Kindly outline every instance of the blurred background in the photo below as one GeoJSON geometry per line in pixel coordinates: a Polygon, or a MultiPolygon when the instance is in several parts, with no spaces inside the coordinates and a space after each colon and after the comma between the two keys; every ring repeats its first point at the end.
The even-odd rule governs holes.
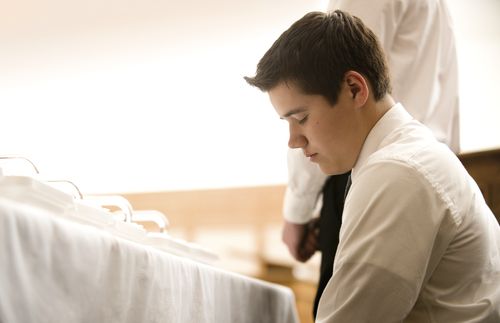
{"type": "MultiPolygon", "coordinates": [[[[281,199],[287,179],[286,162],[287,125],[276,116],[266,95],[247,85],[242,76],[254,74],[256,63],[277,37],[293,22],[309,11],[326,9],[327,1],[309,0],[200,1],[138,0],[20,0],[12,1],[0,0],[0,155],[21,155],[31,159],[45,177],[71,180],[86,194],[122,194],[130,200],[135,208],[161,209],[170,218],[172,234],[207,246],[220,253],[223,267],[250,275],[279,281],[292,274],[314,284],[317,259],[302,267],[292,261],[280,241],[281,199]]],[[[500,0],[450,0],[449,4],[456,28],[461,92],[461,132],[462,152],[472,152],[500,147],[500,106],[497,99],[500,88],[500,0]]],[[[304,291],[304,305],[309,302],[311,288],[304,291]]]]}
{"type": "MultiPolygon", "coordinates": [[[[85,193],[130,192],[261,185],[286,183],[285,154],[288,127],[276,116],[265,95],[247,85],[241,77],[254,74],[256,63],[281,32],[307,11],[325,9],[328,1],[303,0],[247,1],[89,0],[85,1],[41,0],[0,1],[0,106],[2,113],[0,131],[0,153],[25,155],[33,159],[46,175],[73,179],[85,193]]],[[[448,2],[456,25],[461,85],[461,139],[464,152],[500,146],[500,109],[496,100],[500,87],[500,18],[500,0],[453,0],[448,2]]]]}

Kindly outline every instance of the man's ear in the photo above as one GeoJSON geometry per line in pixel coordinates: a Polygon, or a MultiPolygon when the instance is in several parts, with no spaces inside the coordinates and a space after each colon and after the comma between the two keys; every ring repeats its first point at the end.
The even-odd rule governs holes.
{"type": "Polygon", "coordinates": [[[366,80],[360,73],[353,71],[347,71],[345,75],[344,79],[347,85],[352,98],[357,104],[361,106],[365,104],[368,98],[369,94],[369,89],[368,84],[366,80]]]}

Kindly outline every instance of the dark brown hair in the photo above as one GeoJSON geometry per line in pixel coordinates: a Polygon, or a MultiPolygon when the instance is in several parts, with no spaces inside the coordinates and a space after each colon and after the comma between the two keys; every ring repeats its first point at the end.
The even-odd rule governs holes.
{"type": "Polygon", "coordinates": [[[341,84],[346,72],[352,70],[362,74],[371,84],[375,100],[380,100],[386,93],[390,93],[390,79],[385,57],[377,38],[371,30],[365,26],[360,19],[340,10],[331,13],[311,12],[296,22],[278,38],[258,63],[255,77],[244,77],[247,82],[263,91],[268,91],[282,82],[294,82],[306,94],[316,94],[323,95],[332,105],[337,102],[341,84]]]}

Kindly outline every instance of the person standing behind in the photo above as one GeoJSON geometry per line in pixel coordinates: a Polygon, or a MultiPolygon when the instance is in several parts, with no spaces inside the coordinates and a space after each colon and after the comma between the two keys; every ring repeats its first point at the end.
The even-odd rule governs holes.
{"type": "MultiPolygon", "coordinates": [[[[385,52],[393,85],[392,96],[403,104],[413,117],[429,127],[437,139],[446,144],[453,152],[458,153],[460,149],[459,130],[459,99],[457,58],[452,20],[445,0],[331,0],[328,6],[328,11],[340,9],[360,18],[377,36],[385,52]]],[[[315,317],[320,296],[332,273],[333,265],[341,222],[345,189],[349,173],[329,177],[321,172],[315,164],[309,162],[298,149],[288,151],[289,184],[286,191],[283,210],[284,220],[282,239],[295,259],[305,262],[312,256],[318,247],[322,254],[318,287],[313,310],[315,317]],[[313,219],[313,213],[318,200],[322,195],[322,206],[319,219],[313,219]]]]}

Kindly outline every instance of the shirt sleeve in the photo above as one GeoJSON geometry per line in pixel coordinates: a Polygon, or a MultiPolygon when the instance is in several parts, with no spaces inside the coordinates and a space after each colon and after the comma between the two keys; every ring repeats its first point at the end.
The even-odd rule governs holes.
{"type": "Polygon", "coordinates": [[[346,200],[338,250],[332,276],[321,298],[318,313],[318,322],[402,322],[408,315],[417,301],[423,283],[427,279],[451,240],[454,233],[454,223],[445,203],[440,198],[426,178],[408,165],[396,162],[385,162],[368,166],[354,178],[346,200]]]}
{"type": "Polygon", "coordinates": [[[305,223],[311,219],[327,176],[321,171],[317,165],[312,163],[304,156],[300,150],[296,149],[289,149],[287,158],[289,179],[285,194],[283,209],[284,218],[288,221],[295,223],[305,223]]]}

